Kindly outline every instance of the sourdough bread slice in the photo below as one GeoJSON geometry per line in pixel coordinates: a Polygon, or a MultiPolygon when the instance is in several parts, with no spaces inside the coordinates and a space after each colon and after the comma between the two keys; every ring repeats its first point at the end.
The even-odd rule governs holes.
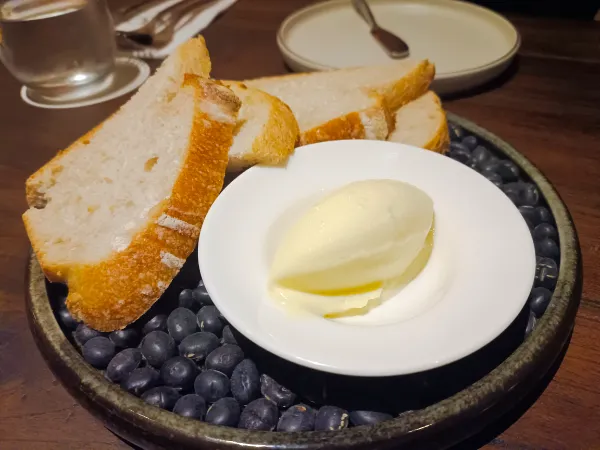
{"type": "Polygon", "coordinates": [[[299,74],[262,78],[244,81],[246,85],[262,90],[279,98],[291,108],[298,122],[300,129],[300,143],[304,144],[337,139],[386,139],[393,126],[390,112],[395,110],[426,92],[434,74],[434,66],[427,61],[404,60],[392,64],[299,74]]]}
{"type": "Polygon", "coordinates": [[[389,141],[397,142],[415,146],[441,153],[445,153],[449,145],[449,136],[446,116],[439,98],[434,92],[430,91],[402,107],[395,113],[395,129],[388,138],[389,141]]]}
{"type": "Polygon", "coordinates": [[[239,112],[233,144],[229,152],[229,165],[228,170],[237,171],[256,164],[278,165],[284,163],[293,152],[299,136],[298,124],[290,108],[279,99],[260,90],[248,87],[241,83],[230,82],[224,84],[235,93],[242,102],[242,106],[239,112]]]}
{"type": "Polygon", "coordinates": [[[203,39],[196,39],[180,48],[119,111],[33,175],[27,182],[28,199],[31,208],[22,216],[35,253],[47,277],[52,281],[66,282],[69,289],[67,305],[73,315],[95,329],[109,331],[124,327],[138,318],[159,298],[195,247],[203,219],[222,188],[240,102],[230,89],[206,78],[210,65],[203,39]]]}

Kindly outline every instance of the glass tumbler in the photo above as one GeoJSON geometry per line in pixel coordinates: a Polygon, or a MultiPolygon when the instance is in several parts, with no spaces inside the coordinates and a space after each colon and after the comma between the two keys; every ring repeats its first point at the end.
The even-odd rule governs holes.
{"type": "Polygon", "coordinates": [[[11,74],[25,86],[31,94],[50,100],[64,101],[93,95],[101,89],[115,68],[116,50],[113,22],[105,0],[8,0],[0,3],[0,58],[11,74]]]}

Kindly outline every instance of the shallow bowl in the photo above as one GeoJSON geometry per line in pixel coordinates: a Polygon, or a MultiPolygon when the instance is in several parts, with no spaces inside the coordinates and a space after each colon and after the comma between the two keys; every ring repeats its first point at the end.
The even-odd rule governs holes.
{"type": "MultiPolygon", "coordinates": [[[[459,366],[449,366],[436,373],[401,379],[392,378],[380,382],[390,394],[404,395],[416,386],[444,386],[448,389],[433,396],[431,388],[421,404],[416,403],[395,419],[372,426],[357,427],[337,432],[276,433],[257,432],[214,426],[184,418],[148,405],[106,380],[101,373],[86,363],[56,321],[52,307],[60,293],[47,283],[36,259],[30,258],[27,273],[27,310],[31,329],[38,347],[54,373],[72,395],[111,430],[128,441],[147,449],[215,449],[224,450],[248,448],[279,449],[363,449],[367,450],[392,449],[405,445],[411,448],[443,449],[472,435],[505,413],[528,393],[537,386],[566,346],[572,330],[581,295],[582,275],[580,250],[576,232],[568,210],[551,184],[526,158],[504,141],[472,123],[449,113],[449,120],[485,142],[497,152],[513,160],[527,177],[536,184],[554,216],[559,233],[561,260],[559,276],[550,305],[531,334],[516,349],[505,345],[510,339],[511,327],[485,349],[461,361],[459,366]],[[453,376],[464,374],[472,369],[471,378],[462,385],[453,384],[453,376]]],[[[197,265],[193,264],[180,273],[169,289],[177,290],[188,279],[198,279],[197,265]]],[[[348,386],[347,381],[335,378],[328,381],[330,386],[348,386]]],[[[305,377],[306,373],[293,368],[290,372],[298,379],[305,377]]]]}

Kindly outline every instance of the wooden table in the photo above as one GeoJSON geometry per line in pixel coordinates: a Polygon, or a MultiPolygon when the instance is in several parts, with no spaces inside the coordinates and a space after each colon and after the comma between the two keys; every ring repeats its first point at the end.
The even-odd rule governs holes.
{"type": "MultiPolygon", "coordinates": [[[[520,450],[551,449],[600,449],[600,24],[513,18],[524,38],[516,75],[493,89],[473,96],[446,101],[445,105],[451,111],[471,119],[507,140],[534,162],[556,186],[573,214],[581,241],[585,271],[583,297],[572,342],[562,365],[551,383],[535,404],[511,426],[489,442],[485,447],[520,450]]],[[[23,188],[26,177],[55,153],[113,112],[126,98],[87,108],[52,111],[28,107],[19,98],[19,84],[0,67],[0,354],[0,449],[112,450],[129,448],[94,419],[71,398],[54,378],[37,351],[29,332],[24,310],[24,270],[29,245],[20,218],[26,207],[23,188]]],[[[275,43],[275,30],[286,15],[309,2],[305,0],[241,0],[204,33],[213,58],[214,76],[233,79],[286,72],[275,43]]]]}

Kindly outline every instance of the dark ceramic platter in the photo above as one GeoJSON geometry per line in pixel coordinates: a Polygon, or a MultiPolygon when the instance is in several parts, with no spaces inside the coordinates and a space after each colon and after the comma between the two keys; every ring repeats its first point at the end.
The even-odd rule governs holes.
{"type": "MultiPolygon", "coordinates": [[[[308,402],[318,405],[326,402],[350,409],[369,409],[400,413],[395,419],[372,426],[353,427],[342,431],[289,433],[261,432],[215,426],[185,418],[149,405],[105,379],[101,373],[87,364],[57,323],[52,308],[59,294],[56,288],[47,283],[35,258],[31,257],[28,268],[28,310],[31,328],[37,344],[52,370],[70,392],[111,430],[126,440],[146,449],[237,449],[255,447],[270,449],[392,449],[397,447],[439,449],[446,448],[475,434],[507,412],[540,382],[566,346],[571,333],[581,294],[582,274],[579,244],[571,217],[552,185],[530,162],[507,143],[465,119],[449,113],[449,121],[475,136],[499,156],[510,159],[517,164],[525,178],[535,184],[552,213],[559,232],[560,258],[559,277],[550,304],[532,332],[523,340],[529,314],[527,307],[506,331],[490,344],[463,360],[435,370],[407,376],[377,379],[344,377],[316,372],[293,365],[265,352],[239,336],[240,344],[261,370],[281,380],[308,402]]],[[[183,288],[193,285],[200,279],[194,254],[155,308],[160,308],[183,288]]]]}

